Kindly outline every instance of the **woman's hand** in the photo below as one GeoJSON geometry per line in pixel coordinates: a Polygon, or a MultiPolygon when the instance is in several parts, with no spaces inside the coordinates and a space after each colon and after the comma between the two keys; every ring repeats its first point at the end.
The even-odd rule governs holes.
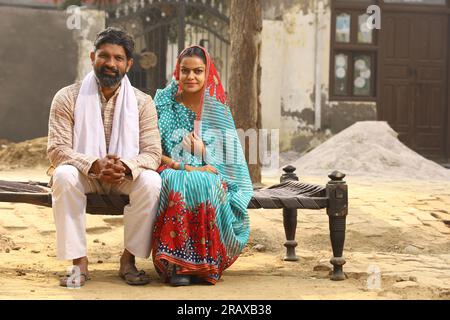
{"type": "Polygon", "coordinates": [[[218,173],[217,169],[210,165],[208,165],[200,167],[196,167],[188,165],[186,165],[185,168],[186,171],[190,172],[194,171],[207,172],[215,174],[219,174],[218,173]]]}
{"type": "Polygon", "coordinates": [[[191,154],[196,156],[201,159],[202,159],[203,156],[205,152],[205,146],[203,142],[200,137],[199,137],[193,132],[183,138],[182,145],[183,149],[191,154]]]}

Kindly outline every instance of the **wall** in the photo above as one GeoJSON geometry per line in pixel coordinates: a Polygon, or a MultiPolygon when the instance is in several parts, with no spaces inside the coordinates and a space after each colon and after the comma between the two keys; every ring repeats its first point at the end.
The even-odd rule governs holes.
{"type": "Polygon", "coordinates": [[[69,30],[66,25],[67,13],[63,11],[0,6],[0,58],[2,62],[0,69],[0,138],[16,142],[47,135],[49,110],[54,95],[59,89],[72,83],[90,70],[89,53],[92,49],[92,44],[86,39],[94,39],[97,29],[104,26],[104,17],[102,24],[101,16],[87,14],[86,18],[81,18],[81,31],[69,30]],[[96,28],[87,27],[89,20],[96,28]]]}
{"type": "Polygon", "coordinates": [[[72,34],[78,45],[77,77],[76,80],[81,81],[92,69],[92,64],[90,58],[90,52],[92,52],[94,48],[94,44],[97,34],[105,28],[105,12],[103,11],[82,9],[84,10],[80,10],[80,30],[74,29],[72,34]]]}
{"type": "Polygon", "coordinates": [[[292,150],[302,152],[310,149],[333,134],[337,133],[359,120],[376,120],[376,103],[346,102],[333,102],[328,99],[329,78],[331,13],[330,0],[283,1],[281,8],[267,6],[263,27],[262,40],[262,92],[261,96],[262,110],[262,123],[265,128],[280,128],[280,151],[292,150]],[[316,123],[316,109],[320,111],[320,123],[316,123]],[[321,92],[316,95],[316,80],[321,92]]]}

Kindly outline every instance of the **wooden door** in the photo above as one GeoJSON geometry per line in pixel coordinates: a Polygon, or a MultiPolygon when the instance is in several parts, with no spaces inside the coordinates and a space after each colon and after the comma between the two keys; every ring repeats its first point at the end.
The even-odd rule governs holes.
{"type": "Polygon", "coordinates": [[[387,121],[399,134],[399,139],[411,148],[421,154],[433,159],[442,159],[445,155],[447,107],[447,54],[448,20],[446,14],[392,13],[383,14],[381,33],[381,62],[381,87],[379,109],[379,119],[387,121]]]}

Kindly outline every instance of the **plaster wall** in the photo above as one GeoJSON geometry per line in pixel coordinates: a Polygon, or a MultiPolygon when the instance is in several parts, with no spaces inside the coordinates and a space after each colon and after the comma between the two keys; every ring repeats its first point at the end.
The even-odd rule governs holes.
{"type": "Polygon", "coordinates": [[[280,128],[280,147],[281,151],[293,150],[303,152],[315,146],[319,140],[323,140],[360,120],[376,120],[376,104],[364,102],[338,102],[329,100],[330,47],[331,41],[331,13],[330,0],[312,0],[296,1],[283,1],[279,8],[274,7],[266,12],[263,23],[261,64],[262,68],[262,75],[261,84],[262,124],[264,128],[280,128]],[[320,93],[316,95],[316,88],[320,88],[320,93]],[[316,113],[316,107],[320,115],[320,120],[316,113]]]}
{"type": "Polygon", "coordinates": [[[0,6],[0,58],[2,62],[0,69],[0,138],[16,142],[39,137],[46,136],[48,132],[48,120],[51,102],[56,92],[63,87],[69,85],[82,78],[92,69],[88,53],[93,50],[93,42],[97,32],[104,28],[105,22],[104,14],[91,10],[80,10],[80,29],[70,29],[67,25],[68,13],[65,11],[6,6],[0,6]]]}

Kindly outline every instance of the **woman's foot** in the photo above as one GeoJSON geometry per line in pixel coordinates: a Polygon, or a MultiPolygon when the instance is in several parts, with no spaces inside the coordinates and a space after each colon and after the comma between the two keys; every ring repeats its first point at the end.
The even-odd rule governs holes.
{"type": "Polygon", "coordinates": [[[203,278],[196,276],[191,276],[191,283],[195,284],[206,285],[214,285],[214,284],[208,281],[203,278]]]}
{"type": "Polygon", "coordinates": [[[174,266],[172,272],[172,274],[170,280],[170,284],[173,286],[189,286],[191,283],[191,276],[189,275],[180,275],[176,273],[177,268],[178,267],[174,266]]]}

